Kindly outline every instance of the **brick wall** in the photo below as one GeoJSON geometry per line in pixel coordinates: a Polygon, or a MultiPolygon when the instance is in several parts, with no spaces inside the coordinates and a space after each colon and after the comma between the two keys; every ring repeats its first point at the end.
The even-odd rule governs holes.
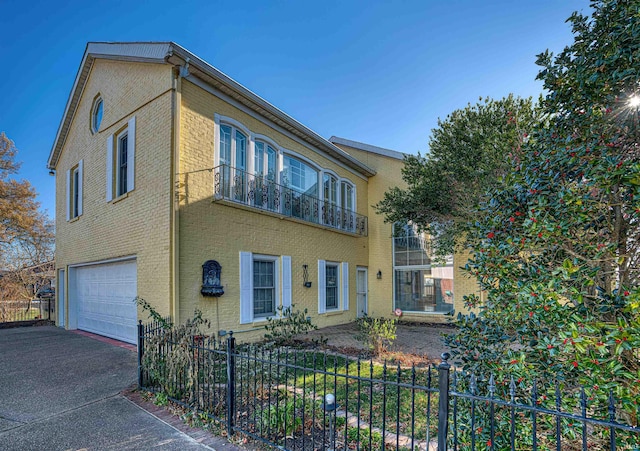
{"type": "MultiPolygon", "coordinates": [[[[152,303],[164,314],[168,314],[170,289],[169,238],[171,190],[170,181],[171,146],[171,68],[167,65],[116,62],[104,60],[95,60],[56,169],[56,265],[58,269],[66,269],[68,265],[105,260],[135,255],[137,259],[137,293],[152,303]],[[107,138],[125,126],[130,118],[136,116],[135,189],[117,202],[106,203],[106,158],[107,138]],[[70,222],[66,220],[66,171],[76,165],[83,158],[83,214],[77,219],[70,222]],[[99,132],[94,134],[90,129],[90,117],[94,99],[99,93],[104,101],[103,117],[99,132]]],[[[140,319],[147,317],[139,312],[140,319]]]]}

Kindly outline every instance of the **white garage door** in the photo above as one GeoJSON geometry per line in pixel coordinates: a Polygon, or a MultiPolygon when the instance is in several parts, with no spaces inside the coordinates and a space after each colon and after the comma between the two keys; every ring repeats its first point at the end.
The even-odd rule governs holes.
{"type": "Polygon", "coordinates": [[[137,307],[133,300],[137,294],[137,270],[135,261],[122,262],[81,267],[76,269],[77,328],[133,344],[137,343],[137,307]]]}

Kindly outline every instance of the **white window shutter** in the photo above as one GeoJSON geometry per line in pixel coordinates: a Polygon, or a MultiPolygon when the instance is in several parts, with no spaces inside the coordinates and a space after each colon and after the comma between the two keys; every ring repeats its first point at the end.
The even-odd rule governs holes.
{"type": "Polygon", "coordinates": [[[253,291],[252,256],[251,252],[240,252],[240,324],[245,324],[253,322],[253,291]]]}
{"type": "Polygon", "coordinates": [[[83,214],[83,160],[80,160],[78,166],[78,216],[79,216],[83,214]]]}
{"type": "Polygon", "coordinates": [[[326,261],[322,260],[318,260],[318,313],[320,314],[325,313],[326,309],[326,261]]]}
{"type": "Polygon", "coordinates": [[[135,186],[135,154],[136,132],[136,120],[134,115],[128,122],[127,164],[127,192],[132,191],[135,186]]]}
{"type": "Polygon", "coordinates": [[[114,155],[113,148],[114,136],[112,133],[107,139],[106,162],[106,201],[109,202],[113,199],[113,169],[114,155]]]}
{"type": "Polygon", "coordinates": [[[348,263],[343,261],[342,266],[342,288],[343,292],[342,294],[343,306],[343,310],[348,311],[349,309],[349,278],[348,263]]]}
{"type": "Polygon", "coordinates": [[[282,297],[282,305],[283,309],[285,309],[292,306],[292,295],[291,260],[291,256],[282,256],[282,297]]]}
{"type": "Polygon", "coordinates": [[[66,220],[68,221],[70,220],[72,196],[71,187],[71,171],[67,169],[66,174],[66,220]]]}

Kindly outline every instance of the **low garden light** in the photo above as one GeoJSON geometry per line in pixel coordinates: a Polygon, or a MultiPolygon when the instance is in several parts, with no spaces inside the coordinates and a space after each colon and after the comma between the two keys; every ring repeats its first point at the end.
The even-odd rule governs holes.
{"type": "Polygon", "coordinates": [[[322,404],[323,409],[328,413],[329,419],[329,444],[328,451],[333,451],[335,447],[335,439],[334,418],[335,412],[338,406],[336,403],[335,395],[331,393],[327,393],[324,397],[324,400],[322,404]]]}

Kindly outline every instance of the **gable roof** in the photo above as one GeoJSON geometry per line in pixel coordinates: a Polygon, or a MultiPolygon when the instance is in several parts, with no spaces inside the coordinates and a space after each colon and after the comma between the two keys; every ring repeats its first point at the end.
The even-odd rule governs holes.
{"type": "Polygon", "coordinates": [[[396,159],[403,160],[407,154],[393,150],[375,146],[368,144],[343,138],[332,136],[329,140],[330,143],[344,145],[355,149],[364,151],[396,159]]]}
{"type": "Polygon", "coordinates": [[[324,152],[366,177],[374,176],[376,171],[370,168],[262,98],[214,67],[182,47],[172,42],[128,42],[122,43],[100,42],[91,42],[87,45],[66,106],[48,161],[47,168],[55,168],[59,158],[94,61],[98,59],[169,64],[182,67],[184,74],[192,75],[204,81],[241,104],[258,113],[312,146],[324,152]]]}

